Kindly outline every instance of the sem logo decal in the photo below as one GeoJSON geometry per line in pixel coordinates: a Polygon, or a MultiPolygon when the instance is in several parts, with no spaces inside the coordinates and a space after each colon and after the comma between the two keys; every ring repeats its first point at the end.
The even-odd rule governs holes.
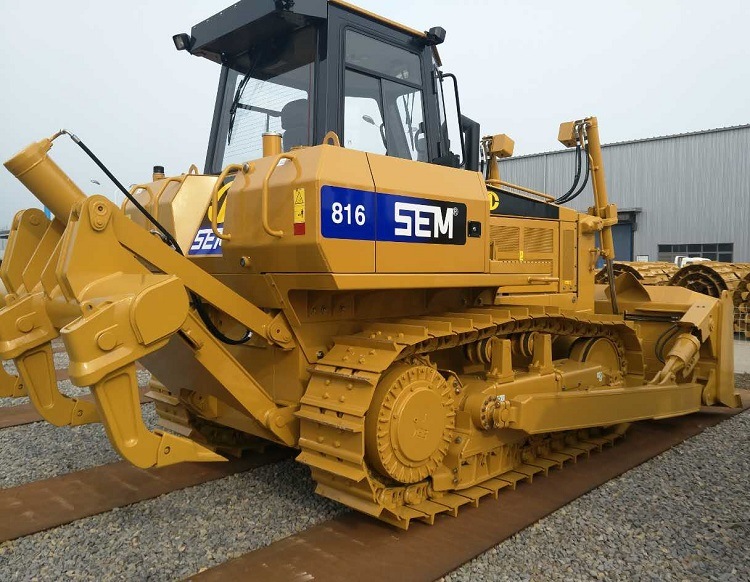
{"type": "MultiPolygon", "coordinates": [[[[209,204],[203,220],[186,255],[191,256],[222,256],[221,240],[214,235],[211,225],[212,217],[212,206],[209,204]]],[[[219,203],[218,206],[217,227],[219,232],[223,233],[223,224],[225,220],[226,210],[227,194],[233,180],[232,176],[229,182],[223,185],[218,194],[219,203]]]]}
{"type": "Polygon", "coordinates": [[[446,209],[445,216],[440,208],[428,205],[397,202],[395,206],[395,222],[403,226],[394,230],[395,235],[408,237],[439,238],[444,235],[449,239],[453,239],[453,217],[458,215],[458,208],[446,209]]]}
{"type": "Polygon", "coordinates": [[[379,194],[377,200],[377,240],[382,241],[462,245],[466,243],[467,218],[466,205],[461,203],[440,201],[386,194],[379,194]]]}

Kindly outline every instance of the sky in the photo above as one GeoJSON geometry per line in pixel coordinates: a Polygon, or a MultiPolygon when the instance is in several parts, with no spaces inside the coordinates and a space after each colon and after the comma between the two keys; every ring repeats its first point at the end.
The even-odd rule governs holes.
{"type": "MultiPolygon", "coordinates": [[[[459,78],[463,113],[481,123],[483,134],[508,133],[516,142],[516,156],[561,148],[556,139],[559,122],[596,114],[604,143],[750,123],[750,45],[747,41],[750,3],[745,0],[596,0],[463,0],[357,0],[359,6],[420,30],[442,25],[447,31],[446,43],[440,46],[445,72],[453,72],[459,78]]],[[[203,168],[219,73],[219,65],[175,50],[171,38],[231,4],[228,0],[163,0],[115,2],[76,0],[0,1],[0,160],[4,161],[30,142],[46,137],[63,127],[77,134],[126,185],[149,181],[153,165],[165,165],[168,174],[181,174],[193,163],[203,168]]],[[[51,155],[87,194],[101,193],[122,201],[102,174],[70,140],[58,139],[51,155]]],[[[0,167],[0,229],[9,225],[16,211],[39,204],[10,173],[0,167]]]]}

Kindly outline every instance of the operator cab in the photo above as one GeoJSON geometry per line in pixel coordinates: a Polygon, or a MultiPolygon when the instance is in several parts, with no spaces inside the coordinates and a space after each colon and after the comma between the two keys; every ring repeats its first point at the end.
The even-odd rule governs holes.
{"type": "Polygon", "coordinates": [[[446,31],[437,27],[423,34],[337,0],[299,0],[295,1],[243,0],[192,28],[191,34],[175,35],[176,48],[210,59],[222,65],[205,169],[206,173],[218,174],[225,165],[263,158],[262,135],[269,132],[281,134],[283,150],[320,144],[329,131],[336,132],[345,148],[478,171],[479,125],[461,116],[455,77],[439,72],[440,61],[436,46],[443,41],[446,31]]]}

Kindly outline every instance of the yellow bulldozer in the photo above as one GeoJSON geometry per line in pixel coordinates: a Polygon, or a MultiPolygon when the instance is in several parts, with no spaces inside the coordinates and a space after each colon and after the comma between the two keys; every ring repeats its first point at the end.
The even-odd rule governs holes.
{"type": "Polygon", "coordinates": [[[542,471],[622,435],[632,421],[689,414],[706,405],[739,406],[733,382],[732,301],[673,287],[645,286],[628,273],[595,286],[598,259],[605,258],[611,274],[616,207],[608,202],[597,120],[592,117],[561,124],[558,139],[577,153],[573,188],[558,197],[503,182],[497,161],[512,154],[513,141],[503,134],[480,137],[479,125],[461,113],[457,77],[443,71],[438,48],[447,34],[440,26],[421,33],[338,0],[241,1],[173,39],[177,49],[218,63],[220,76],[205,168],[168,177],[156,166],[150,181],[126,190],[81,139],[64,130],[21,151],[4,165],[52,212],[52,220],[34,208],[16,214],[0,275],[7,288],[7,306],[0,311],[0,357],[15,361],[22,383],[42,417],[59,426],[101,421],[115,450],[138,467],[157,467],[185,461],[222,461],[266,440],[299,450],[296,460],[310,468],[320,494],[405,529],[412,519],[427,521],[542,471]],[[127,195],[121,208],[102,196],[86,196],[47,155],[55,139],[69,135],[127,195]],[[50,342],[61,337],[70,359],[69,374],[73,384],[90,387],[94,401],[66,397],[57,386],[50,342]],[[148,369],[161,427],[151,432],[142,420],[135,363],[148,369]],[[586,214],[565,207],[591,180],[595,200],[586,214]]]}

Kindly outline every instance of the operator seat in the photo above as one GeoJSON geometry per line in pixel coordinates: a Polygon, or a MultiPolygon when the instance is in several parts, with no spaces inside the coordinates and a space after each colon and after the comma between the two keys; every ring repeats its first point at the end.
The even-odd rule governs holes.
{"type": "Polygon", "coordinates": [[[284,129],[283,140],[283,145],[284,151],[289,151],[293,146],[309,145],[309,132],[310,118],[309,101],[306,99],[298,99],[288,103],[282,108],[280,117],[282,129],[284,129]]]}

